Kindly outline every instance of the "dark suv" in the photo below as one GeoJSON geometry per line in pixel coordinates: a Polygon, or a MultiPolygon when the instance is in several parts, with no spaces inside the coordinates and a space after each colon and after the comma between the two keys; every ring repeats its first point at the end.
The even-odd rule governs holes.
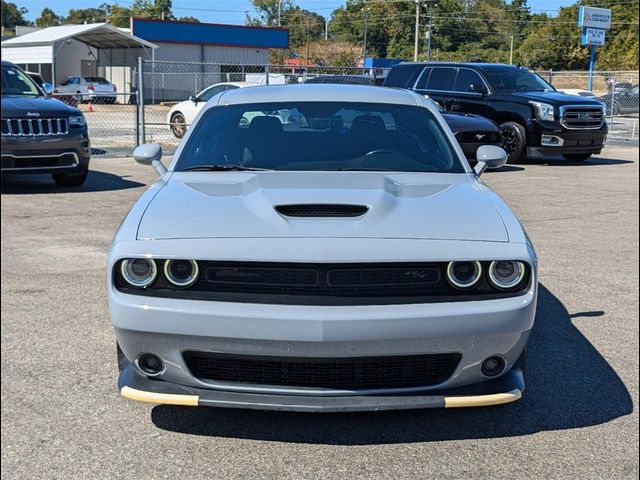
{"type": "Polygon", "coordinates": [[[1,92],[1,171],[9,173],[51,173],[56,183],[62,186],[77,186],[82,184],[87,177],[91,152],[86,121],[83,115],[79,110],[46,95],[26,73],[10,62],[2,61],[1,92]]]}
{"type": "Polygon", "coordinates": [[[510,162],[522,161],[529,155],[561,154],[569,161],[583,161],[602,151],[607,133],[607,125],[604,118],[603,105],[597,101],[559,93],[541,77],[524,68],[502,64],[470,63],[402,63],[393,67],[385,80],[384,86],[407,88],[428,96],[442,105],[446,110],[452,111],[479,114],[496,122],[500,127],[504,146],[510,162]]]}

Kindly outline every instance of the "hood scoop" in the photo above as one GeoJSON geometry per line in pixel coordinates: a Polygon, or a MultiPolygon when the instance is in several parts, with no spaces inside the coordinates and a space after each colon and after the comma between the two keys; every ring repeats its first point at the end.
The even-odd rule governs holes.
{"type": "Polygon", "coordinates": [[[348,217],[358,217],[368,213],[369,207],[365,205],[343,204],[290,204],[286,205],[278,205],[274,207],[277,212],[286,217],[323,218],[348,217]]]}

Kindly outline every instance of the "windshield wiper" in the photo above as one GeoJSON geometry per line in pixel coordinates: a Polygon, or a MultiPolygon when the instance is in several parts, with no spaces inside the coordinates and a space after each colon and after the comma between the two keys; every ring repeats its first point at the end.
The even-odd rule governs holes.
{"type": "Polygon", "coordinates": [[[251,167],[246,167],[241,165],[225,164],[220,164],[216,165],[198,165],[186,168],[181,171],[272,171],[271,169],[251,167]]]}

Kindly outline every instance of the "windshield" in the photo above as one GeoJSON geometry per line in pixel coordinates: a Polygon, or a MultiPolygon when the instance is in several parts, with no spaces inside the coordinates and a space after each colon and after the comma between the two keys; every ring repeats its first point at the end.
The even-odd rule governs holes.
{"type": "Polygon", "coordinates": [[[1,88],[1,96],[40,96],[42,94],[36,85],[30,77],[16,67],[10,66],[2,66],[1,88]]]}
{"type": "Polygon", "coordinates": [[[251,104],[216,107],[207,110],[195,126],[175,166],[176,171],[202,169],[214,166],[221,170],[227,167],[289,171],[305,171],[368,170],[414,172],[440,172],[461,173],[465,171],[454,150],[432,113],[424,107],[385,104],[335,102],[284,102],[251,104]]]}
{"type": "Polygon", "coordinates": [[[556,90],[548,83],[538,75],[531,72],[525,69],[511,69],[507,70],[501,70],[485,72],[489,79],[496,93],[530,92],[551,92],[556,90]]]}

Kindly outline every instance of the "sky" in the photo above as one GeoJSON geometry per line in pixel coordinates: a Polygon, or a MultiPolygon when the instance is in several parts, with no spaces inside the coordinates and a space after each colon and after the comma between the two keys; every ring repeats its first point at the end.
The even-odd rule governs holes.
{"type": "MultiPolygon", "coordinates": [[[[251,13],[252,7],[251,0],[173,0],[173,12],[177,17],[186,16],[193,16],[203,22],[218,23],[244,24],[246,10],[251,13]]],[[[296,4],[305,9],[314,11],[324,16],[329,15],[336,8],[344,4],[346,0],[296,0],[296,4]]],[[[560,6],[572,5],[575,0],[529,0],[528,3],[534,14],[544,11],[553,16],[560,6]]],[[[76,0],[57,0],[53,9],[57,14],[66,15],[69,9],[96,7],[103,4],[106,0],[85,0],[80,3],[76,0]]],[[[45,7],[52,7],[51,0],[6,0],[16,4],[20,7],[25,6],[28,10],[27,18],[34,21],[45,7]]],[[[124,6],[130,5],[131,1],[122,0],[118,1],[114,0],[106,3],[118,3],[124,6]]]]}

